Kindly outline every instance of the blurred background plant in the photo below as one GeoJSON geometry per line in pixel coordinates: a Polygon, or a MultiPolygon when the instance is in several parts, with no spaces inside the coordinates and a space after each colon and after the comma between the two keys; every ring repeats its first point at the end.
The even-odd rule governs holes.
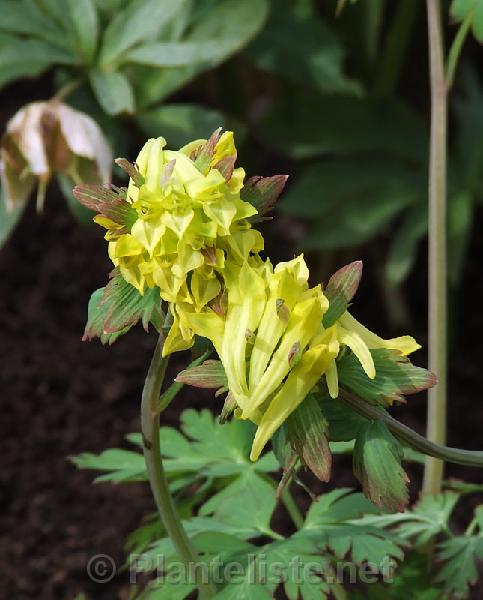
{"type": "MultiPolygon", "coordinates": [[[[204,133],[224,124],[224,118],[219,112],[204,108],[194,103],[171,104],[162,102],[204,71],[211,69],[245,46],[261,29],[267,17],[268,5],[265,0],[228,0],[195,2],[191,0],[66,0],[0,0],[0,85],[5,86],[20,78],[40,76],[52,70],[52,81],[57,97],[66,98],[72,106],[92,116],[109,138],[117,153],[127,152],[133,121],[150,136],[161,130],[174,146],[193,138],[193,133],[204,133]]],[[[0,242],[5,240],[20,216],[23,204],[13,211],[6,211],[4,198],[1,208],[1,225],[0,242]]],[[[61,188],[75,214],[81,221],[90,219],[90,214],[78,210],[71,201],[71,180],[63,178],[60,182],[61,188]]],[[[42,124],[34,123],[30,134],[31,138],[42,124]]]]}

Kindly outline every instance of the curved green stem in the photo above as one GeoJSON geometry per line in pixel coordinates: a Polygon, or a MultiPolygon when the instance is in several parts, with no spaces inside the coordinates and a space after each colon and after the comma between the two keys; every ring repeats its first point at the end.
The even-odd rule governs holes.
{"type": "Polygon", "coordinates": [[[371,420],[379,420],[383,421],[390,431],[401,441],[415,450],[422,452],[429,456],[440,460],[462,465],[478,467],[483,467],[483,451],[471,451],[449,447],[435,443],[417,433],[410,428],[396,420],[383,409],[369,404],[365,401],[344,391],[340,393],[339,399],[364,417],[371,420]]]}
{"type": "Polygon", "coordinates": [[[141,411],[141,424],[144,456],[151,488],[161,519],[178,555],[185,565],[188,573],[194,572],[201,599],[205,600],[213,597],[216,593],[214,586],[204,579],[202,570],[196,568],[198,557],[183,527],[170,493],[161,457],[159,433],[160,423],[160,394],[169,358],[162,358],[162,351],[164,339],[160,334],[146,378],[142,394],[141,411]]]}
{"type": "Polygon", "coordinates": [[[446,85],[448,90],[451,88],[454,80],[454,76],[462,49],[473,20],[473,11],[469,11],[469,12],[461,24],[453,41],[448,55],[446,71],[446,85]]]}
{"type": "MultiPolygon", "coordinates": [[[[438,385],[428,391],[427,438],[437,444],[444,444],[446,439],[447,387],[447,268],[446,199],[446,155],[447,133],[447,93],[444,69],[444,62],[441,26],[441,11],[440,0],[426,0],[427,10],[430,72],[431,102],[431,116],[429,170],[429,248],[428,255],[429,277],[428,294],[429,298],[428,317],[429,341],[429,369],[438,375],[438,385]]],[[[443,475],[443,462],[428,457],[424,473],[423,494],[438,494],[441,490],[443,475]]]]}

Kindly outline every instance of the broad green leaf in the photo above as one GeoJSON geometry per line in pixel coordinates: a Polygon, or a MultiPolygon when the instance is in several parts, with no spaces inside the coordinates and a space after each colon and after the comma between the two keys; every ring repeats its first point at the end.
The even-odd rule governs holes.
{"type": "Polygon", "coordinates": [[[451,4],[450,12],[453,19],[458,20],[463,20],[474,8],[479,2],[479,0],[453,0],[451,4]]]}
{"type": "Polygon", "coordinates": [[[6,64],[0,64],[0,87],[5,85],[14,80],[27,77],[38,77],[51,66],[51,63],[47,61],[27,61],[23,62],[18,62],[6,64]]]}
{"type": "Polygon", "coordinates": [[[373,404],[388,405],[395,401],[402,401],[404,395],[413,394],[434,386],[437,381],[436,376],[431,372],[423,368],[414,366],[407,357],[403,356],[397,351],[385,349],[370,350],[374,362],[376,373],[375,379],[369,379],[363,370],[361,365],[353,353],[347,352],[337,363],[338,374],[340,384],[351,390],[360,397],[373,404]]]}
{"type": "Polygon", "coordinates": [[[168,142],[169,147],[178,149],[193,139],[208,138],[214,130],[220,127],[225,127],[225,118],[220,112],[192,104],[166,104],[160,107],[140,114],[135,117],[142,128],[150,137],[163,136],[168,142]]]}
{"type": "Polygon", "coordinates": [[[257,66],[265,70],[278,73],[284,77],[306,85],[310,84],[325,93],[337,93],[362,94],[362,86],[357,82],[349,79],[343,72],[344,49],[342,45],[325,23],[320,20],[315,9],[307,10],[308,3],[298,4],[288,0],[279,0],[272,7],[270,17],[266,26],[249,48],[247,52],[257,66]]]}
{"type": "MultiPolygon", "coordinates": [[[[356,99],[352,97],[339,97],[323,96],[302,90],[298,93],[288,93],[269,110],[258,128],[259,135],[273,147],[293,158],[310,158],[326,154],[337,155],[346,155],[355,153],[382,152],[385,157],[399,157],[425,165],[427,141],[424,122],[406,105],[394,100],[374,101],[356,99]]],[[[350,180],[346,174],[345,179],[350,180]]]]}
{"type": "Polygon", "coordinates": [[[222,564],[221,573],[229,573],[230,577],[225,586],[215,597],[216,599],[263,600],[273,598],[278,585],[282,583],[289,600],[297,600],[301,597],[305,600],[311,599],[318,600],[328,597],[331,591],[331,585],[326,580],[330,563],[328,557],[321,555],[316,543],[306,538],[292,537],[257,547],[253,546],[245,551],[226,556],[222,564]],[[239,565],[236,574],[229,570],[229,563],[239,565]]]}
{"type": "Polygon", "coordinates": [[[119,72],[105,72],[93,69],[89,73],[89,78],[96,97],[99,103],[106,113],[112,115],[116,115],[122,113],[130,113],[134,112],[135,105],[134,94],[130,83],[126,76],[119,72]]]}
{"type": "MultiPolygon", "coordinates": [[[[254,484],[250,477],[260,477],[256,474],[277,470],[278,466],[273,454],[269,453],[254,464],[249,459],[249,455],[253,433],[253,427],[244,421],[236,420],[221,426],[208,410],[198,411],[187,409],[181,414],[181,431],[168,427],[160,427],[160,446],[164,459],[164,465],[170,479],[183,473],[210,480],[215,477],[244,476],[250,489],[254,484]]],[[[138,452],[116,449],[107,450],[99,455],[83,454],[73,460],[81,468],[107,471],[102,480],[115,480],[128,479],[130,469],[137,473],[144,473],[144,460],[142,454],[142,438],[140,434],[129,434],[126,439],[140,448],[138,452]],[[116,457],[120,459],[116,467],[116,457]]],[[[103,289],[99,290],[103,294],[103,289]]]]}
{"type": "Polygon", "coordinates": [[[216,40],[198,41],[154,42],[143,44],[133,49],[125,54],[123,62],[137,63],[150,66],[159,67],[180,67],[200,63],[217,61],[225,55],[226,51],[224,45],[229,43],[222,38],[220,42],[216,40]]]}
{"type": "Polygon", "coordinates": [[[361,518],[364,514],[377,515],[381,513],[364,495],[349,488],[339,488],[320,496],[317,499],[310,507],[305,520],[304,529],[316,529],[325,525],[342,523],[361,518]]]}
{"type": "Polygon", "coordinates": [[[324,291],[325,296],[329,299],[329,307],[323,318],[323,325],[327,328],[333,325],[347,309],[358,288],[362,274],[363,261],[355,261],[342,268],[332,275],[324,291]]]}
{"type": "Polygon", "coordinates": [[[98,14],[94,0],[67,0],[65,3],[70,23],[70,27],[74,38],[74,46],[79,54],[89,62],[93,57],[96,49],[99,30],[98,14]]]}
{"type": "Polygon", "coordinates": [[[200,73],[215,66],[240,50],[260,31],[266,19],[268,11],[268,5],[267,0],[222,0],[192,21],[192,27],[183,41],[192,42],[202,42],[215,39],[222,50],[216,60],[189,66],[170,69],[144,69],[139,72],[139,97],[141,106],[148,106],[154,102],[158,102],[188,82],[200,73]]]}
{"type": "MultiPolygon", "coordinates": [[[[181,432],[169,427],[162,427],[160,431],[160,441],[162,453],[165,457],[164,463],[167,472],[171,473],[188,472],[196,472],[201,477],[222,477],[239,475],[247,471],[252,472],[266,472],[275,471],[279,468],[272,453],[268,453],[261,459],[254,463],[249,460],[249,454],[254,431],[253,425],[249,422],[236,419],[223,425],[219,424],[212,413],[208,410],[196,411],[192,409],[186,409],[181,416],[181,432]]],[[[140,434],[130,434],[127,439],[141,447],[142,442],[140,434]]]]}
{"type": "Polygon", "coordinates": [[[276,505],[275,488],[254,472],[246,472],[210,499],[201,507],[199,512],[201,516],[212,515],[215,520],[247,531],[247,536],[252,537],[259,535],[270,535],[270,520],[276,505]]]}
{"type": "Polygon", "coordinates": [[[218,559],[222,560],[236,554],[247,552],[256,549],[256,546],[244,540],[238,538],[232,535],[220,532],[211,532],[207,531],[198,533],[193,539],[193,542],[197,551],[209,556],[211,560],[216,556],[218,559]]]}
{"type": "Polygon", "coordinates": [[[34,0],[45,13],[50,16],[52,21],[61,27],[64,31],[68,31],[70,28],[70,24],[68,12],[65,9],[65,2],[61,2],[58,0],[34,0]]]}
{"type": "Polygon", "coordinates": [[[155,38],[164,24],[170,21],[183,6],[183,0],[133,0],[111,20],[104,34],[100,57],[100,64],[104,66],[122,58],[123,53],[138,43],[155,38]]]}
{"type": "MultiPolygon", "coordinates": [[[[192,539],[202,533],[210,532],[211,533],[221,533],[227,535],[238,537],[239,539],[246,540],[260,535],[259,531],[241,522],[226,523],[218,520],[213,517],[196,516],[183,521],[183,527],[189,537],[192,539]]],[[[165,537],[154,542],[148,550],[144,553],[148,559],[147,563],[149,566],[149,557],[155,560],[161,556],[170,557],[176,553],[171,538],[165,537]]],[[[146,569],[151,571],[153,567],[146,569]]]]}
{"type": "Polygon", "coordinates": [[[17,207],[12,211],[7,211],[3,197],[2,191],[0,188],[0,248],[5,244],[21,218],[27,204],[27,202],[17,207]]]}
{"type": "Polygon", "coordinates": [[[381,508],[390,511],[403,511],[409,500],[407,485],[409,480],[401,464],[403,456],[403,450],[401,445],[398,441],[390,432],[382,421],[370,422],[359,430],[354,448],[353,459],[354,473],[361,483],[365,494],[372,502],[381,508]]]}
{"type": "Polygon", "coordinates": [[[293,183],[279,203],[280,210],[288,214],[306,219],[309,223],[309,230],[303,241],[303,247],[307,250],[319,250],[327,248],[339,248],[365,242],[381,231],[405,208],[418,201],[424,191],[424,176],[422,171],[410,167],[399,161],[386,158],[373,159],[375,158],[330,160],[309,166],[293,183]]]}
{"type": "Polygon", "coordinates": [[[62,31],[53,20],[46,17],[32,1],[12,0],[2,0],[0,3],[0,32],[7,32],[17,34],[23,34],[33,38],[38,38],[59,45],[66,47],[68,44],[62,31]]]}
{"type": "Polygon", "coordinates": [[[252,472],[259,471],[264,472],[277,470],[277,465],[273,455],[268,454],[258,461],[254,463],[250,461],[249,455],[255,427],[249,421],[235,420],[223,425],[218,424],[212,414],[208,410],[198,411],[187,409],[181,415],[181,428],[184,435],[191,439],[190,444],[190,454],[177,452],[170,455],[171,460],[166,460],[167,468],[174,469],[178,468],[199,469],[202,461],[204,470],[208,476],[219,477],[240,474],[246,471],[252,472]]]}
{"type": "Polygon", "coordinates": [[[450,492],[446,492],[437,496],[424,496],[411,510],[407,510],[403,513],[371,515],[366,515],[353,521],[354,524],[364,525],[382,528],[390,528],[401,538],[405,540],[411,540],[416,547],[423,546],[441,533],[449,530],[448,522],[460,495],[450,492]]]}
{"type": "Polygon", "coordinates": [[[402,542],[399,537],[376,526],[362,524],[354,524],[353,520],[360,518],[364,514],[373,515],[379,512],[374,505],[360,493],[352,493],[350,489],[341,488],[320,496],[317,501],[312,504],[307,514],[304,526],[296,536],[316,542],[320,548],[327,546],[339,558],[346,558],[350,551],[353,562],[359,563],[368,561],[382,567],[390,556],[399,559],[404,556],[400,546],[402,542]]]}
{"type": "Polygon", "coordinates": [[[95,482],[104,482],[108,481],[117,482],[142,481],[147,479],[146,467],[144,457],[141,453],[120,449],[108,449],[99,454],[83,453],[70,459],[79,469],[88,469],[92,470],[105,471],[105,474],[96,477],[95,482]]]}
{"type": "Polygon", "coordinates": [[[476,39],[481,43],[483,42],[483,2],[480,0],[453,0],[450,11],[453,18],[456,22],[463,22],[467,17],[471,19],[471,24],[473,33],[476,39]]]}
{"type": "Polygon", "coordinates": [[[11,38],[7,43],[0,43],[0,65],[4,68],[7,66],[23,65],[31,61],[34,65],[49,63],[54,63],[70,65],[78,64],[78,58],[68,51],[48,42],[34,39],[29,39],[11,38]]]}
{"type": "Polygon", "coordinates": [[[445,561],[444,565],[439,571],[436,577],[435,581],[444,584],[446,591],[450,593],[451,597],[460,598],[467,597],[470,586],[476,583],[478,579],[477,561],[483,560],[483,537],[481,534],[477,536],[464,536],[452,538],[447,540],[438,545],[437,558],[441,561],[445,561]]]}
{"type": "Polygon", "coordinates": [[[427,233],[428,222],[427,209],[427,203],[416,203],[407,211],[401,224],[397,229],[390,246],[385,272],[388,281],[394,284],[399,284],[408,276],[414,265],[416,259],[418,244],[427,233]]]}

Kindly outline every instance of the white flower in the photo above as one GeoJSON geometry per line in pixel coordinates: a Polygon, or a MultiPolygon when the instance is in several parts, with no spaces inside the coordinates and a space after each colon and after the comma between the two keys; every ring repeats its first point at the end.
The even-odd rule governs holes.
{"type": "Polygon", "coordinates": [[[54,173],[65,174],[75,185],[82,182],[95,183],[109,183],[111,178],[112,152],[100,128],[92,118],[54,99],[48,102],[35,102],[27,105],[16,113],[8,123],[0,148],[1,167],[0,177],[7,210],[11,210],[26,201],[38,183],[37,202],[38,210],[42,209],[47,184],[54,173]]]}

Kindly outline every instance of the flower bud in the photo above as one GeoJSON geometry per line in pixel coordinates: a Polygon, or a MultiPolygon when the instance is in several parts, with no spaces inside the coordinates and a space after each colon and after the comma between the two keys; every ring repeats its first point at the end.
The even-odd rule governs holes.
{"type": "Polygon", "coordinates": [[[7,209],[12,211],[17,205],[25,203],[37,183],[37,209],[41,210],[44,202],[46,186],[54,173],[64,174],[75,184],[84,182],[97,183],[106,183],[110,181],[111,173],[112,154],[108,144],[99,127],[92,118],[54,99],[47,102],[35,102],[27,105],[15,114],[9,122],[1,142],[0,151],[1,162],[0,177],[7,209]]]}

